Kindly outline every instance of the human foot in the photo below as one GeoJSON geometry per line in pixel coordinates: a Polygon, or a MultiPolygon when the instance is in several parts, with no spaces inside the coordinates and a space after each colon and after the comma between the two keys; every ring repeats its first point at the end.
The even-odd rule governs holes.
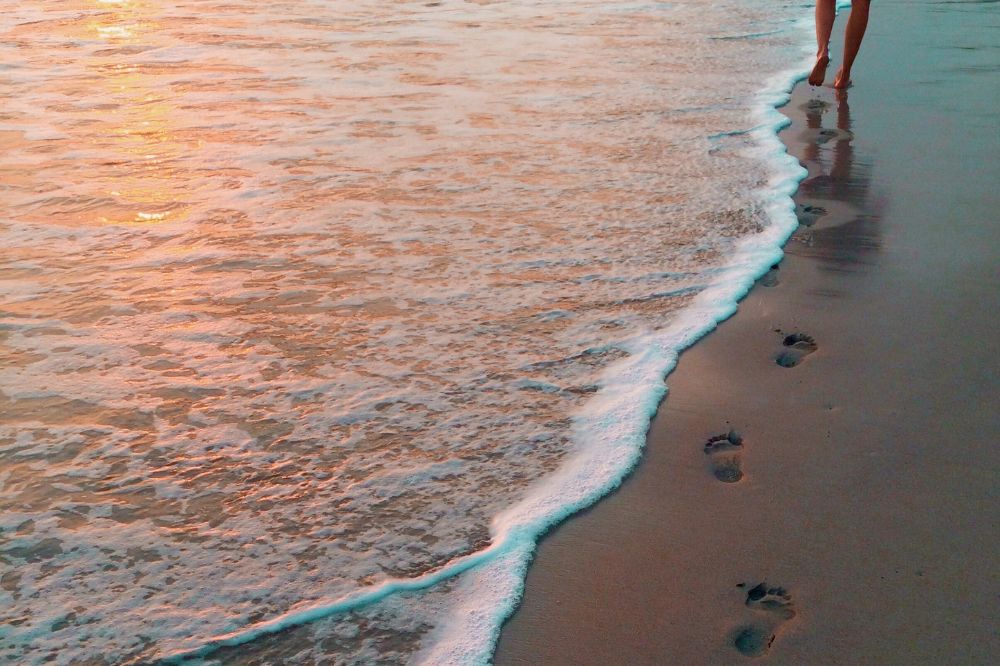
{"type": "Polygon", "coordinates": [[[850,71],[845,71],[842,67],[838,72],[835,79],[834,88],[840,90],[844,90],[851,86],[852,82],[850,76],[850,71]]]}
{"type": "Polygon", "coordinates": [[[813,69],[808,78],[809,85],[818,86],[823,84],[828,66],[830,61],[828,55],[817,56],[817,59],[813,69]]]}

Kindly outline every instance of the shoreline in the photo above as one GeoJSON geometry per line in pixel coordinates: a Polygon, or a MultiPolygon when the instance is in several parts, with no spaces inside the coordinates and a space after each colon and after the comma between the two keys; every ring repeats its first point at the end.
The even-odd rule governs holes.
{"type": "MultiPolygon", "coordinates": [[[[420,592],[454,578],[470,589],[434,643],[420,651],[415,659],[421,663],[488,662],[496,642],[496,637],[517,598],[537,543],[554,526],[608,496],[633,472],[647,445],[632,440],[646,440],[646,427],[663,398],[662,376],[671,372],[679,355],[732,316],[763,270],[781,258],[781,248],[796,224],[790,198],[804,174],[778,137],[787,120],[780,110],[808,69],[804,66],[780,71],[767,78],[763,87],[752,97],[757,121],[750,129],[734,132],[730,136],[757,136],[753,149],[762,161],[770,160],[770,180],[757,203],[769,209],[774,224],[757,235],[743,238],[722,272],[727,278],[708,285],[699,295],[708,297],[691,307],[687,319],[656,334],[648,349],[626,359],[612,369],[643,376],[651,390],[642,398],[648,403],[637,410],[629,395],[613,395],[607,402],[622,405],[589,415],[596,426],[579,428],[586,432],[585,452],[519,503],[500,514],[493,524],[501,528],[488,547],[449,561],[446,565],[416,578],[390,579],[378,585],[278,615],[270,619],[214,637],[206,642],[162,655],[156,663],[171,664],[224,653],[328,617],[373,605],[393,595],[420,592]],[[601,446],[608,438],[601,437],[605,411],[635,416],[636,426],[622,436],[610,461],[601,446]],[[595,466],[603,480],[595,484],[592,473],[595,466]]],[[[617,373],[608,372],[614,386],[617,373]]]]}
{"type": "MultiPolygon", "coordinates": [[[[784,112],[794,123],[779,136],[810,172],[795,196],[802,224],[785,247],[786,259],[741,302],[739,312],[685,352],[667,380],[671,390],[652,423],[643,460],[617,491],[550,532],[529,569],[522,606],[502,629],[495,663],[660,663],[668,656],[682,663],[727,663],[746,659],[734,645],[749,627],[776,638],[771,655],[797,663],[882,661],[907,657],[983,660],[998,647],[988,619],[997,613],[996,595],[985,591],[998,550],[971,517],[997,518],[992,494],[1000,461],[987,437],[997,429],[996,345],[981,332],[997,329],[996,230],[989,226],[989,172],[958,186],[955,161],[970,152],[964,144],[936,154],[921,154],[940,137],[901,133],[950,106],[947,98],[914,104],[897,93],[879,96],[895,82],[883,65],[904,39],[888,26],[933,20],[926,6],[908,18],[903,4],[877,5],[857,74],[859,85],[840,103],[833,91],[798,83],[784,112]],[[963,248],[980,259],[928,282],[919,259],[944,267],[953,254],[934,222],[946,199],[962,221],[963,248]],[[914,197],[910,167],[941,181],[914,197]],[[766,611],[748,591],[765,582],[773,591],[766,611]],[[741,446],[718,439],[706,455],[705,442],[732,429],[741,431],[741,446]],[[932,352],[943,344],[959,351],[962,362],[936,360],[932,352]],[[781,344],[797,332],[814,337],[795,348],[781,344]],[[944,316],[956,292],[965,296],[960,310],[944,316]],[[777,366],[781,354],[802,357],[795,367],[777,366]],[[746,476],[732,484],[715,477],[733,477],[734,465],[746,476]],[[942,411],[940,390],[955,392],[942,411]],[[886,163],[888,153],[913,156],[886,163]]],[[[961,112],[973,118],[991,111],[988,94],[961,112]]],[[[969,11],[953,10],[945,18],[968,33],[969,11]]],[[[928,57],[925,53],[904,72],[919,77],[928,57]]],[[[988,138],[972,149],[989,163],[988,138]]]]}

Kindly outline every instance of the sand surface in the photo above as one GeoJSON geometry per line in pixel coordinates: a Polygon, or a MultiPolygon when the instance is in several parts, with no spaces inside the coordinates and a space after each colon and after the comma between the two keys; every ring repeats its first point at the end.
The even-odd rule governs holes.
{"type": "MultiPolygon", "coordinates": [[[[872,24],[847,98],[801,83],[784,111],[794,123],[781,137],[811,173],[796,197],[804,223],[790,240],[781,267],[753,290],[733,318],[686,352],[667,382],[671,390],[652,425],[644,460],[618,491],[556,529],[540,545],[520,608],[502,631],[496,664],[722,664],[747,662],[759,650],[763,661],[791,664],[994,663],[999,652],[1000,398],[1000,75],[996,63],[997,12],[987,3],[898,2],[873,2],[872,24]],[[811,336],[796,349],[783,344],[795,332],[811,336]],[[704,444],[734,428],[740,438],[716,439],[708,454],[704,444]],[[781,367],[775,359],[790,352],[795,367],[781,367]]],[[[833,78],[845,16],[835,28],[833,78]]]]}

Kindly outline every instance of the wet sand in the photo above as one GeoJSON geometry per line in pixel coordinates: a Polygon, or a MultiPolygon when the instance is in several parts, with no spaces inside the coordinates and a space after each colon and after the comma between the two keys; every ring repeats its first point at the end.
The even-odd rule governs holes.
{"type": "MultiPolygon", "coordinates": [[[[990,663],[999,651],[1000,578],[997,574],[1000,472],[1000,183],[995,14],[983,3],[878,2],[850,92],[840,100],[832,89],[798,85],[785,112],[794,123],[781,137],[810,172],[796,197],[803,223],[786,246],[786,259],[751,292],[734,317],[683,354],[651,429],[644,459],[620,489],[544,538],[528,576],[523,604],[503,629],[494,661],[498,664],[724,664],[745,662],[758,652],[768,662],[793,664],[990,663]]],[[[844,15],[835,28],[834,52],[839,54],[844,15]]]]}

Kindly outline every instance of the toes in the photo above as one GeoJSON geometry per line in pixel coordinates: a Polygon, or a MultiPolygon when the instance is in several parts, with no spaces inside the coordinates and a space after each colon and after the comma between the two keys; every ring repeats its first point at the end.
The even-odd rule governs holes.
{"type": "Polygon", "coordinates": [[[747,592],[747,602],[757,601],[763,598],[767,593],[767,587],[765,583],[760,583],[747,592]]]}
{"type": "Polygon", "coordinates": [[[732,430],[726,434],[713,436],[704,444],[704,452],[708,454],[739,449],[743,447],[743,438],[737,431],[732,430]]]}
{"type": "Polygon", "coordinates": [[[767,612],[782,619],[790,619],[796,615],[790,596],[783,587],[768,587],[766,583],[761,583],[747,591],[746,606],[767,612]]]}
{"type": "Polygon", "coordinates": [[[813,337],[800,332],[787,335],[783,342],[784,346],[791,347],[804,351],[814,351],[819,348],[813,337]]]}

